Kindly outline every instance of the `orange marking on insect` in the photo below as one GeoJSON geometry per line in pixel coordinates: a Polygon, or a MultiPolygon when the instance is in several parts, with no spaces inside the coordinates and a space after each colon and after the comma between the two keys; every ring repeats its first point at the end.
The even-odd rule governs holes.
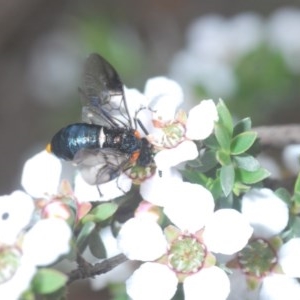
{"type": "Polygon", "coordinates": [[[138,158],[140,154],[140,151],[136,151],[132,153],[130,160],[131,163],[134,163],[138,158]]]}
{"type": "Polygon", "coordinates": [[[46,147],[46,150],[48,153],[52,153],[51,145],[49,142],[46,147]]]}
{"type": "Polygon", "coordinates": [[[139,139],[141,139],[141,137],[140,133],[136,130],[134,132],[134,136],[139,139]]]}

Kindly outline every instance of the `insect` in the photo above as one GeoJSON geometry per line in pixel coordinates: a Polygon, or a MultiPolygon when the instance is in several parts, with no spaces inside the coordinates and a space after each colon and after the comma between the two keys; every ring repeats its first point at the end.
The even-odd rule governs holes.
{"type": "Polygon", "coordinates": [[[84,67],[83,86],[79,91],[83,103],[82,112],[82,123],[75,123],[67,126],[58,131],[47,146],[47,150],[60,158],[74,162],[78,166],[85,181],[93,185],[97,185],[100,195],[101,193],[98,185],[108,182],[116,178],[123,172],[135,166],[146,167],[153,164],[153,151],[152,146],[145,137],[141,137],[140,133],[136,129],[138,124],[147,135],[147,131],[135,116],[134,123],[131,119],[124,93],[123,85],[118,74],[111,64],[106,61],[103,57],[97,54],[91,54],[87,59],[84,67]]]}

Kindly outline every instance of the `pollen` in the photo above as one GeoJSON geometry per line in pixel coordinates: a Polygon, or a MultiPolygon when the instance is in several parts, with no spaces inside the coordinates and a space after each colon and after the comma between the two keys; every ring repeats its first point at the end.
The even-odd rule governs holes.
{"type": "Polygon", "coordinates": [[[49,153],[52,153],[52,150],[51,143],[48,143],[46,147],[46,151],[49,153]]]}

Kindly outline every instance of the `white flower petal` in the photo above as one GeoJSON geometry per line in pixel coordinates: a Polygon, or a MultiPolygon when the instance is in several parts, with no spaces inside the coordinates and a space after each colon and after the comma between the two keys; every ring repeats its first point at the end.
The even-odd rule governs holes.
{"type": "Polygon", "coordinates": [[[24,227],[28,225],[32,217],[34,209],[34,203],[30,196],[25,193],[21,191],[16,191],[9,195],[1,196],[0,199],[0,243],[9,244],[13,244],[16,240],[17,236],[24,227]]]}
{"type": "Polygon", "coordinates": [[[16,272],[13,277],[9,280],[5,282],[0,284],[0,293],[2,299],[8,300],[12,300],[21,299],[20,295],[27,289],[30,287],[30,283],[33,277],[36,272],[36,267],[29,262],[23,259],[22,258],[21,263],[21,264],[16,272]]]}
{"type": "Polygon", "coordinates": [[[282,158],[285,165],[293,174],[298,175],[298,174],[300,170],[300,160],[299,162],[300,154],[300,145],[298,144],[294,145],[289,145],[285,147],[282,153],[282,158]]]}
{"type": "Polygon", "coordinates": [[[23,187],[27,193],[34,197],[42,197],[46,194],[51,195],[56,194],[58,187],[62,168],[60,160],[53,155],[44,150],[34,156],[25,162],[22,175],[21,183],[23,187]]]}
{"type": "Polygon", "coordinates": [[[193,275],[187,277],[184,281],[183,286],[184,290],[185,300],[212,300],[225,300],[229,294],[230,290],[230,283],[228,277],[224,271],[216,266],[211,266],[213,267],[203,269],[199,272],[193,275]]]}
{"type": "Polygon", "coordinates": [[[289,214],[287,205],[279,198],[275,194],[272,190],[265,188],[261,189],[253,189],[248,192],[244,195],[242,199],[241,210],[242,214],[247,218],[251,225],[254,229],[254,234],[257,236],[267,238],[280,233],[286,226],[288,222],[289,214]]]}
{"type": "Polygon", "coordinates": [[[196,106],[191,109],[189,113],[186,125],[186,137],[193,140],[202,140],[208,137],[212,133],[214,128],[214,124],[218,119],[218,115],[216,107],[213,100],[203,100],[196,106]]]}
{"type": "Polygon", "coordinates": [[[210,191],[200,185],[186,182],[181,182],[172,187],[172,190],[169,191],[169,196],[173,195],[164,208],[164,212],[173,223],[183,231],[187,230],[190,232],[195,232],[203,228],[203,227],[209,218],[213,213],[214,207],[214,200],[212,195],[210,191]]]}
{"type": "Polygon", "coordinates": [[[215,252],[229,255],[239,251],[246,245],[253,232],[253,230],[246,219],[242,214],[237,211],[233,209],[220,209],[215,212],[206,224],[203,236],[204,241],[209,250],[215,252]]]}
{"type": "Polygon", "coordinates": [[[69,225],[64,221],[60,219],[54,218],[39,220],[27,233],[24,238],[24,241],[22,246],[24,257],[35,265],[46,265],[50,264],[54,262],[62,255],[67,253],[70,249],[70,245],[71,231],[69,225]]]}
{"type": "Polygon", "coordinates": [[[116,179],[100,185],[99,186],[100,191],[102,195],[101,197],[96,185],[90,185],[82,178],[81,174],[77,174],[75,178],[74,191],[79,203],[85,202],[96,201],[108,201],[115,198],[123,195],[130,190],[132,184],[132,180],[126,175],[122,174],[116,179]]]}
{"type": "Polygon", "coordinates": [[[229,274],[229,278],[231,287],[229,296],[228,296],[227,300],[239,300],[243,299],[251,300],[255,300],[259,299],[259,289],[251,290],[249,288],[246,279],[245,274],[239,269],[231,269],[232,274],[229,274]]]}
{"type": "Polygon", "coordinates": [[[296,279],[283,275],[274,274],[274,275],[266,277],[263,281],[262,287],[261,288],[259,300],[280,300],[285,299],[292,300],[296,300],[300,299],[300,286],[296,279]]]}
{"type": "Polygon", "coordinates": [[[167,149],[162,150],[156,154],[154,158],[156,165],[159,170],[163,170],[170,167],[177,166],[179,163],[194,159],[198,156],[198,153],[197,148],[194,142],[186,140],[181,143],[176,147],[175,148],[167,149]]]}
{"type": "Polygon", "coordinates": [[[149,98],[150,102],[149,106],[151,109],[159,119],[164,121],[173,120],[177,108],[183,101],[183,92],[180,86],[176,82],[165,77],[154,77],[156,78],[149,79],[146,83],[144,92],[145,96],[149,98]]]}
{"type": "Polygon", "coordinates": [[[178,183],[182,181],[182,177],[178,171],[174,169],[166,169],[161,172],[161,174],[157,171],[155,175],[148,179],[143,182],[140,187],[140,193],[143,199],[155,205],[160,206],[164,206],[169,201],[171,197],[170,192],[174,186],[178,183]]]}
{"type": "Polygon", "coordinates": [[[133,274],[126,282],[126,287],[127,293],[131,298],[133,300],[169,300],[173,297],[175,293],[177,288],[178,280],[175,274],[165,265],[160,264],[156,263],[144,263],[140,268],[136,270],[133,274]]]}
{"type": "Polygon", "coordinates": [[[295,277],[300,278],[300,238],[293,238],[286,243],[279,249],[278,253],[280,266],[282,267],[284,273],[290,277],[295,277]]]}
{"type": "Polygon", "coordinates": [[[119,249],[131,260],[136,260],[149,261],[157,259],[163,255],[167,250],[167,242],[160,226],[155,222],[152,219],[135,217],[131,219],[124,223],[117,237],[119,249]]]}

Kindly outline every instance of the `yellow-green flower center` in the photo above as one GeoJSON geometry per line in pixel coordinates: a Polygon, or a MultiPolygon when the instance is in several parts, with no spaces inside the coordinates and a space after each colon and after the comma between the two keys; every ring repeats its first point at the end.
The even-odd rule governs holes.
{"type": "Polygon", "coordinates": [[[258,278],[262,278],[272,271],[276,265],[278,261],[277,257],[276,252],[270,244],[265,240],[260,238],[250,241],[246,247],[238,253],[238,261],[241,268],[244,273],[248,275],[254,276],[258,278]]]}
{"type": "Polygon", "coordinates": [[[11,246],[0,246],[0,284],[1,284],[9,280],[13,277],[19,266],[21,257],[21,253],[20,250],[15,247],[11,246]]]}
{"type": "Polygon", "coordinates": [[[169,264],[175,272],[183,273],[185,274],[194,273],[198,271],[202,268],[206,255],[206,247],[198,241],[195,237],[191,236],[181,236],[181,237],[172,242],[169,253],[168,258],[169,264]]]}

